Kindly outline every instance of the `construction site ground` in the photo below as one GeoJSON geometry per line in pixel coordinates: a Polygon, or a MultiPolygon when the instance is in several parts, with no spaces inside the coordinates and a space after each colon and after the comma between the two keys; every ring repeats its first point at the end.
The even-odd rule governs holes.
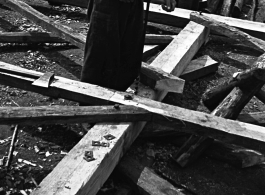
{"type": "MultiPolygon", "coordinates": [[[[170,161],[170,155],[180,147],[169,139],[156,141],[139,136],[127,154],[137,159],[143,164],[152,168],[158,173],[170,176],[174,183],[184,186],[195,194],[206,195],[265,195],[265,170],[263,165],[243,169],[234,167],[226,163],[203,156],[198,159],[195,163],[184,169],[179,167],[170,161]]],[[[74,145],[86,134],[80,124],[67,125],[63,124],[55,125],[23,126],[19,126],[19,134],[15,149],[16,153],[12,165],[12,171],[7,175],[4,169],[0,169],[0,194],[19,194],[28,193],[37,186],[33,182],[40,183],[74,145]],[[27,165],[21,166],[19,159],[27,160],[37,166],[27,165]]],[[[220,63],[218,72],[185,84],[184,94],[169,94],[163,102],[197,111],[209,112],[201,102],[201,96],[206,90],[227,80],[234,73],[249,68],[261,53],[251,49],[229,39],[210,35],[210,41],[200,49],[195,58],[207,54],[220,63]]],[[[15,65],[25,68],[45,72],[50,71],[57,75],[75,80],[79,79],[83,58],[83,51],[67,43],[47,44],[12,44],[0,43],[0,60],[15,65]]],[[[46,1],[38,0],[25,0],[39,11],[63,24],[68,25],[81,33],[86,34],[88,27],[86,19],[86,10],[71,6],[51,6],[46,1]]],[[[78,105],[78,103],[60,99],[53,99],[34,93],[0,85],[0,106],[22,106],[64,105],[69,106],[78,105]]],[[[0,4],[0,32],[45,32],[44,30],[17,13],[5,7],[0,4]]],[[[114,172],[98,194],[123,194],[132,189],[127,182],[124,182],[121,175],[114,172]]],[[[175,29],[172,27],[149,23],[148,33],[157,34],[175,34],[175,29]]],[[[265,105],[254,97],[248,105],[244,108],[243,112],[256,112],[265,110],[265,105]]],[[[0,130],[0,140],[12,135],[14,126],[1,125],[0,130]]],[[[7,155],[10,142],[0,145],[0,157],[7,155]]],[[[144,131],[146,136],[148,132],[162,127],[157,124],[148,124],[144,131]]],[[[260,152],[265,153],[265,147],[260,145],[260,152]]],[[[152,62],[152,58],[147,61],[152,62]]]]}

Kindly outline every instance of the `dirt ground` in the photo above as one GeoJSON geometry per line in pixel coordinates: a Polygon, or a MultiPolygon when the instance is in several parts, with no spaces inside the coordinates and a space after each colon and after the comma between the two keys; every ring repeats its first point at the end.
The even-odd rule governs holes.
{"type": "MultiPolygon", "coordinates": [[[[169,177],[174,184],[183,186],[188,189],[194,194],[209,195],[261,195],[265,194],[265,170],[263,165],[242,169],[233,166],[204,156],[200,157],[195,163],[184,169],[177,166],[170,161],[170,155],[180,147],[173,141],[160,139],[160,141],[139,137],[135,142],[127,154],[135,157],[142,163],[154,169],[158,174],[169,177]]],[[[58,124],[57,125],[19,126],[19,134],[11,171],[7,173],[4,168],[0,168],[0,194],[29,194],[36,186],[57,164],[74,145],[82,138],[85,133],[79,124],[68,125],[58,124]],[[29,161],[34,164],[21,163],[21,159],[29,161]]],[[[183,95],[170,94],[165,98],[164,102],[193,110],[209,112],[201,102],[201,96],[206,90],[227,80],[233,73],[249,68],[261,53],[244,46],[229,39],[211,36],[209,42],[200,49],[195,58],[207,54],[220,63],[218,72],[192,82],[187,82],[183,95]]],[[[0,60],[18,66],[43,72],[51,71],[57,75],[72,79],[78,80],[82,65],[83,51],[69,44],[0,44],[0,60]]],[[[84,34],[87,32],[88,26],[84,9],[71,6],[51,6],[46,1],[36,0],[25,0],[40,12],[65,24],[84,34]]],[[[0,103],[1,107],[8,106],[67,105],[77,105],[77,103],[61,99],[54,99],[30,92],[6,86],[0,85],[0,103]]],[[[43,32],[44,30],[20,15],[1,5],[0,6],[0,31],[9,32],[27,31],[32,32],[43,32]]],[[[113,173],[98,194],[122,194],[132,188],[124,182],[122,176],[113,173]]],[[[149,33],[162,34],[175,34],[175,28],[150,23],[148,29],[149,33]]],[[[265,110],[265,105],[254,97],[242,112],[256,112],[265,110]]],[[[14,126],[4,126],[0,127],[0,141],[12,135],[14,126]]],[[[0,158],[7,155],[10,141],[0,144],[0,158]]],[[[149,124],[144,131],[160,128],[157,124],[149,124]]],[[[258,149],[265,154],[265,147],[261,144],[258,149]]],[[[134,190],[133,194],[138,194],[134,190]]]]}

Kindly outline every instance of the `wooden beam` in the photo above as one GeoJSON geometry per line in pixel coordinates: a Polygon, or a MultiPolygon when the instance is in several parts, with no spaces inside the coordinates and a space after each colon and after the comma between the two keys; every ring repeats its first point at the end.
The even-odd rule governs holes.
{"type": "MultiPolygon", "coordinates": [[[[153,3],[150,7],[149,20],[150,21],[152,22],[164,24],[182,28],[186,26],[190,20],[190,14],[194,11],[177,8],[172,12],[167,12],[161,9],[159,5],[155,5],[153,3]]],[[[238,19],[234,18],[221,16],[212,14],[208,14],[204,13],[202,14],[210,17],[218,21],[237,28],[255,37],[260,39],[265,40],[265,24],[251,21],[238,19]]]]}
{"type": "MultiPolygon", "coordinates": [[[[30,84],[35,80],[31,78],[24,78],[21,76],[12,76],[7,73],[0,73],[0,82],[3,84],[28,90],[35,91],[39,93],[67,99],[79,102],[90,103],[106,104],[106,102],[113,102],[145,109],[150,112],[179,120],[185,122],[195,124],[200,126],[207,127],[203,131],[209,135],[215,137],[221,134],[224,135],[233,135],[258,140],[262,142],[265,141],[265,132],[262,127],[240,122],[228,120],[207,114],[178,107],[165,104],[123,92],[114,91],[97,86],[60,77],[56,77],[48,89],[40,88],[30,84]],[[125,98],[127,94],[131,98],[125,98]]],[[[37,74],[36,72],[23,69],[24,73],[33,73],[37,74]]],[[[0,66],[7,66],[9,65],[5,63],[1,63],[0,66]]],[[[13,71],[16,67],[14,66],[9,66],[13,71]]],[[[194,130],[194,133],[203,133],[200,131],[194,130]]]]}
{"type": "Polygon", "coordinates": [[[193,21],[197,23],[205,26],[221,34],[234,39],[241,43],[242,43],[255,49],[263,53],[265,50],[265,41],[262,40],[254,37],[235,28],[222,22],[220,22],[207,16],[203,14],[198,14],[200,13],[193,12],[192,14],[191,12],[190,19],[193,21]]]}
{"type": "Polygon", "coordinates": [[[148,195],[167,195],[171,194],[178,195],[183,195],[187,194],[184,189],[181,189],[177,188],[167,181],[160,177],[156,174],[149,168],[145,166],[144,166],[137,161],[131,157],[127,156],[125,156],[118,165],[117,167],[118,171],[119,171],[137,188],[139,193],[141,194],[148,195]]]}
{"type": "Polygon", "coordinates": [[[209,30],[203,26],[195,23],[194,22],[190,22],[167,47],[161,52],[160,57],[157,58],[153,61],[151,66],[156,67],[160,67],[163,71],[168,72],[176,76],[180,76],[182,73],[186,68],[195,54],[196,54],[198,50],[205,41],[208,36],[209,32],[209,30]]]}
{"type": "Polygon", "coordinates": [[[41,26],[47,30],[51,31],[57,36],[61,38],[82,49],[84,49],[84,44],[86,40],[86,36],[82,34],[76,32],[71,28],[67,26],[60,24],[52,19],[39,12],[30,6],[23,2],[19,0],[0,0],[0,3],[6,6],[19,13],[30,20],[41,26]]]}
{"type": "Polygon", "coordinates": [[[189,81],[194,80],[207,75],[211,73],[216,72],[218,69],[219,63],[211,58],[210,56],[206,55],[205,55],[193,60],[192,60],[184,71],[181,75],[180,78],[184,79],[185,81],[189,81]]]}
{"type": "Polygon", "coordinates": [[[30,32],[29,32],[0,32],[0,42],[3,43],[65,43],[68,42],[64,40],[59,38],[51,33],[30,32]]]}
{"type": "MultiPolygon", "coordinates": [[[[66,43],[67,41],[62,39],[58,37],[52,33],[40,32],[0,32],[0,42],[3,43],[66,43]]],[[[162,35],[150,34],[146,34],[145,40],[145,44],[148,45],[164,45],[168,44],[172,41],[175,36],[176,35],[162,35]]]]}
{"type": "Polygon", "coordinates": [[[56,106],[47,106],[25,107],[0,107],[0,124],[13,124],[26,125],[49,124],[53,124],[68,123],[66,124],[75,123],[88,123],[111,122],[126,122],[149,121],[153,121],[153,114],[143,109],[137,108],[133,106],[123,106],[118,106],[56,106]]]}

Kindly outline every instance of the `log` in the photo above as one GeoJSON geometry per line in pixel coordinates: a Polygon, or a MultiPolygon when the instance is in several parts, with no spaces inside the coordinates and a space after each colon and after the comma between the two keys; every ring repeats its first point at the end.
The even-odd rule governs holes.
{"type": "Polygon", "coordinates": [[[213,140],[214,139],[204,136],[202,136],[198,137],[194,135],[191,135],[190,137],[182,146],[178,151],[177,153],[172,156],[172,158],[176,163],[182,167],[186,167],[188,165],[192,163],[201,155],[202,155],[205,150],[212,144],[213,140]]]}
{"type": "Polygon", "coordinates": [[[215,14],[213,13],[215,13],[217,9],[219,4],[220,4],[220,0],[208,0],[207,3],[207,7],[204,11],[207,13],[215,14]]]}
{"type": "Polygon", "coordinates": [[[226,36],[234,39],[241,43],[243,43],[248,46],[253,48],[263,53],[265,50],[265,41],[262,40],[254,37],[237,29],[226,24],[213,19],[209,17],[208,16],[193,12],[192,14],[191,12],[190,18],[191,20],[207,27],[217,32],[226,36]]]}
{"type": "Polygon", "coordinates": [[[240,19],[244,19],[252,21],[254,21],[255,15],[256,4],[256,0],[247,0],[245,4],[244,4],[240,15],[240,19]]]}
{"type": "MultiPolygon", "coordinates": [[[[163,115],[167,117],[176,119],[184,122],[206,127],[205,129],[192,129],[193,133],[204,134],[208,133],[209,136],[217,137],[220,136],[235,136],[239,139],[244,139],[244,137],[248,139],[253,139],[261,142],[265,141],[265,132],[262,127],[240,122],[228,120],[218,117],[203,113],[161,103],[137,96],[133,96],[124,92],[120,92],[107,89],[97,86],[60,77],[55,77],[55,79],[52,83],[49,88],[42,88],[31,85],[35,79],[23,77],[6,73],[0,73],[0,83],[6,85],[40,93],[43,94],[54,97],[58,97],[74,101],[93,104],[104,104],[111,102],[127,105],[131,105],[136,107],[145,109],[153,113],[163,115]],[[127,100],[126,96],[132,97],[132,100],[127,100]]],[[[40,73],[23,69],[24,73],[40,74],[40,73]]],[[[6,65],[14,71],[17,67],[1,63],[1,66],[6,65]]],[[[164,92],[159,94],[165,94],[164,92]]]]}
{"type": "Polygon", "coordinates": [[[246,1],[244,0],[236,0],[233,8],[232,15],[232,16],[237,18],[238,16],[239,18],[244,2],[246,1]]]}
{"type": "MultiPolygon", "coordinates": [[[[234,77],[230,79],[226,82],[220,85],[208,90],[203,94],[202,99],[202,100],[204,104],[210,111],[214,110],[227,95],[231,92],[233,88],[237,86],[242,87],[246,84],[251,82],[252,77],[259,79],[259,74],[258,76],[259,69],[258,69],[252,68],[254,69],[247,70],[243,72],[238,74],[234,77]]],[[[255,66],[264,62],[265,55],[263,53],[257,60],[254,64],[253,66],[255,66]]],[[[257,96],[260,100],[265,102],[265,93],[261,90],[257,93],[256,94],[257,96]]]]}
{"type": "MultiPolygon", "coordinates": [[[[67,193],[72,195],[79,194],[87,194],[94,195],[106,180],[118,162],[121,157],[127,150],[142,130],[146,122],[140,123],[96,124],[85,136],[40,184],[41,188],[33,192],[33,195],[46,193],[49,194],[63,194],[67,193]],[[103,139],[102,136],[109,133],[113,135],[117,138],[111,143],[110,148],[94,148],[89,145],[90,140],[99,140],[103,139]],[[88,163],[83,161],[83,153],[90,149],[96,152],[95,156],[96,160],[88,163]],[[68,185],[68,189],[64,187],[68,185]]],[[[161,101],[165,96],[167,94],[163,92],[155,94],[153,90],[149,90],[145,89],[137,94],[161,101]]],[[[89,89],[80,88],[80,85],[76,92],[89,92],[89,89]]],[[[115,100],[108,99],[110,101],[117,101],[113,93],[111,95],[115,100]]],[[[102,92],[99,97],[106,96],[102,92]]],[[[191,45],[186,45],[186,47],[192,47],[194,43],[191,45]]],[[[88,98],[85,98],[85,101],[89,102],[88,98]]],[[[96,91],[101,88],[98,86],[96,91]]],[[[126,102],[131,102],[131,100],[127,100],[126,102]]],[[[94,94],[92,89],[90,92],[94,94]]],[[[151,101],[147,98],[147,102],[151,101]]],[[[73,86],[73,81],[70,85],[73,86]]],[[[74,96],[77,98],[78,94],[74,96]]],[[[182,72],[177,73],[181,74],[182,72]]]]}
{"type": "Polygon", "coordinates": [[[209,74],[217,71],[218,69],[219,63],[214,60],[209,56],[207,54],[196,59],[191,61],[188,66],[181,75],[180,78],[184,79],[185,81],[189,81],[194,80],[200,78],[209,74]]]}
{"type": "Polygon", "coordinates": [[[144,166],[137,161],[132,158],[133,157],[125,156],[118,165],[117,167],[118,171],[120,171],[137,189],[138,193],[146,195],[167,195],[171,194],[178,195],[186,195],[191,193],[185,191],[184,189],[178,188],[174,186],[166,180],[158,176],[154,171],[149,168],[144,166]]]}
{"type": "Polygon", "coordinates": [[[223,3],[221,8],[220,15],[228,17],[230,16],[230,13],[232,9],[233,5],[233,0],[223,0],[223,3]]]}
{"type": "Polygon", "coordinates": [[[231,119],[235,120],[238,116],[239,114],[245,106],[252,98],[255,94],[255,93],[261,89],[265,82],[265,81],[261,81],[257,80],[254,77],[253,81],[250,86],[247,86],[247,87],[243,89],[239,87],[235,87],[223,101],[213,110],[211,114],[225,118],[231,119]]]}

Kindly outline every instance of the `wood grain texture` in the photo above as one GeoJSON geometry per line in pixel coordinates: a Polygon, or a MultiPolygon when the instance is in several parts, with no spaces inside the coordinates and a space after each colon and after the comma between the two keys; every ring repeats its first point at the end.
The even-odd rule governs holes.
{"type": "Polygon", "coordinates": [[[208,74],[216,72],[218,69],[219,63],[211,58],[210,56],[206,55],[205,55],[191,61],[187,67],[181,75],[180,78],[184,79],[185,81],[189,81],[194,80],[207,75],[208,74]]]}
{"type": "MultiPolygon", "coordinates": [[[[177,8],[172,12],[167,12],[163,10],[160,6],[154,4],[150,6],[149,21],[157,23],[159,23],[183,28],[189,23],[190,19],[190,14],[194,11],[177,8]]],[[[252,36],[260,39],[265,40],[265,25],[264,23],[256,22],[245,20],[228,17],[221,16],[219,15],[202,13],[205,15],[220,22],[222,22],[233,27],[235,27],[247,33],[252,36]]]]}
{"type": "MultiPolygon", "coordinates": [[[[215,136],[219,133],[224,134],[230,134],[257,140],[261,141],[265,141],[265,131],[257,126],[239,122],[227,120],[222,118],[203,113],[165,104],[137,96],[133,96],[133,100],[127,100],[123,98],[127,93],[107,89],[93,85],[59,77],[55,77],[55,79],[48,89],[41,88],[37,93],[46,93],[52,96],[56,95],[58,97],[80,102],[88,103],[95,102],[103,104],[107,102],[113,102],[145,109],[150,112],[168,117],[177,119],[186,122],[206,127],[204,133],[209,133],[209,135],[215,136]]],[[[28,77],[24,83],[23,77],[19,76],[14,76],[9,79],[11,74],[1,73],[0,80],[1,84],[9,85],[25,89],[30,89],[34,91],[39,88],[30,84],[35,80],[28,77]]],[[[3,65],[8,66],[8,64],[2,62],[0,67],[3,65]]],[[[15,70],[16,66],[9,66],[11,68],[15,70]]],[[[153,94],[149,90],[149,93],[144,94],[153,94]]],[[[31,73],[36,71],[27,71],[31,73]]]]}
{"type": "Polygon", "coordinates": [[[151,66],[156,67],[160,67],[163,71],[168,72],[176,76],[180,76],[182,73],[186,68],[193,57],[197,52],[208,36],[209,32],[209,30],[203,26],[200,25],[193,22],[190,22],[167,47],[161,53],[159,57],[158,57],[153,61],[151,66]]]}
{"type": "Polygon", "coordinates": [[[206,15],[193,12],[190,16],[190,19],[195,22],[205,26],[217,32],[226,36],[234,39],[241,43],[242,43],[259,51],[263,53],[265,50],[265,41],[262,40],[251,36],[250,35],[239,30],[224,23],[218,21],[207,16],[206,15]]]}

